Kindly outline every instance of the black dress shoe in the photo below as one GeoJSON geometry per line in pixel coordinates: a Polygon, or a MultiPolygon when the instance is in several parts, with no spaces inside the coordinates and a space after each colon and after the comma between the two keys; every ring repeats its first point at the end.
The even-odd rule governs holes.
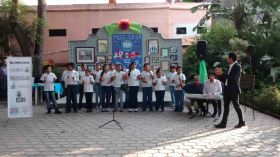
{"type": "Polygon", "coordinates": [[[245,121],[241,122],[240,122],[235,126],[233,127],[235,128],[240,128],[246,126],[245,121]]]}
{"type": "Polygon", "coordinates": [[[186,114],[191,115],[195,114],[192,112],[194,111],[190,111],[186,114]]]}
{"type": "Polygon", "coordinates": [[[210,116],[212,117],[216,117],[217,114],[215,113],[210,116]]]}
{"type": "Polygon", "coordinates": [[[221,123],[213,126],[217,127],[215,128],[226,128],[226,124],[225,123],[221,123]]]}
{"type": "Polygon", "coordinates": [[[57,111],[56,109],[55,114],[62,114],[62,112],[58,110],[57,111]]]}

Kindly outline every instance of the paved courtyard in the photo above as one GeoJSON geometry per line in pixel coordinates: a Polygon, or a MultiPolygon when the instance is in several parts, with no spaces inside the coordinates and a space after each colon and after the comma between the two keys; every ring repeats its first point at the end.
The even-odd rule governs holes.
{"type": "Polygon", "coordinates": [[[166,156],[173,157],[181,156],[192,157],[199,156],[203,157],[226,156],[254,156],[258,157],[263,156],[269,156],[280,157],[280,120],[271,117],[257,112],[255,122],[252,117],[252,110],[247,108],[245,115],[247,126],[240,129],[233,128],[237,121],[237,116],[231,107],[229,126],[225,129],[215,129],[213,126],[213,119],[209,117],[196,117],[193,119],[189,119],[187,113],[175,113],[170,110],[163,112],[116,113],[116,119],[121,122],[124,129],[120,129],[113,123],[99,129],[98,126],[112,119],[112,113],[108,113],[94,112],[89,114],[84,112],[58,115],[52,114],[46,116],[44,106],[38,106],[34,107],[34,117],[23,119],[13,119],[9,121],[6,127],[3,126],[6,118],[6,109],[1,104],[0,115],[0,156],[79,156],[84,157],[89,156],[100,157],[98,156],[118,157],[122,156],[127,157],[162,157],[166,156]]]}

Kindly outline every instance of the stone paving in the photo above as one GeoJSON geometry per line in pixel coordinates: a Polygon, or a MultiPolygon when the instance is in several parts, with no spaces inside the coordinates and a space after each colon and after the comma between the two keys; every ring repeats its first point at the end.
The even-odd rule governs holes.
{"type": "Polygon", "coordinates": [[[232,107],[229,118],[230,120],[227,129],[215,129],[213,119],[209,117],[196,117],[193,119],[189,119],[187,113],[176,113],[170,110],[164,112],[160,112],[116,113],[116,119],[121,122],[124,129],[120,129],[113,123],[112,123],[99,130],[98,126],[112,119],[112,113],[102,113],[96,111],[90,114],[83,111],[76,114],[72,113],[68,114],[56,115],[55,114],[47,115],[43,106],[38,106],[34,107],[34,118],[12,119],[8,122],[6,127],[4,127],[6,118],[6,108],[0,105],[0,157],[13,156],[66,156],[73,157],[71,156],[85,157],[89,156],[98,157],[162,157],[166,156],[171,157],[177,157],[181,156],[192,157],[200,156],[203,157],[226,156],[246,156],[255,157],[267,156],[280,157],[280,120],[257,112],[255,122],[252,117],[252,110],[247,108],[245,115],[247,126],[240,129],[233,128],[237,121],[237,116],[232,107]]]}

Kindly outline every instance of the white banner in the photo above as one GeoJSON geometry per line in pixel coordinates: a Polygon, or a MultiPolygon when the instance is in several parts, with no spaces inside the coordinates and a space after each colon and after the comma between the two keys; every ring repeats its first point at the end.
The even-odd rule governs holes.
{"type": "Polygon", "coordinates": [[[18,118],[31,117],[33,116],[32,103],[32,61],[31,57],[8,57],[7,60],[7,66],[8,96],[8,118],[18,118]]]}

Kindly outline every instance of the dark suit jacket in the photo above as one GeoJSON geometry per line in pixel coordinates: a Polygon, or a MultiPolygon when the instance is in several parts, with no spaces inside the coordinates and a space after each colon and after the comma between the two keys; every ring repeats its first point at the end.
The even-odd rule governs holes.
{"type": "Polygon", "coordinates": [[[191,83],[187,84],[184,88],[184,89],[186,93],[197,94],[203,94],[203,84],[201,84],[195,85],[194,83],[191,83]]]}
{"type": "Polygon", "coordinates": [[[227,79],[228,81],[227,86],[225,85],[224,90],[224,95],[228,95],[226,94],[233,95],[239,94],[241,93],[240,82],[241,70],[241,66],[238,62],[234,64],[229,74],[228,75],[228,71],[225,71],[223,75],[218,78],[221,81],[225,84],[226,80],[227,79]]]}

